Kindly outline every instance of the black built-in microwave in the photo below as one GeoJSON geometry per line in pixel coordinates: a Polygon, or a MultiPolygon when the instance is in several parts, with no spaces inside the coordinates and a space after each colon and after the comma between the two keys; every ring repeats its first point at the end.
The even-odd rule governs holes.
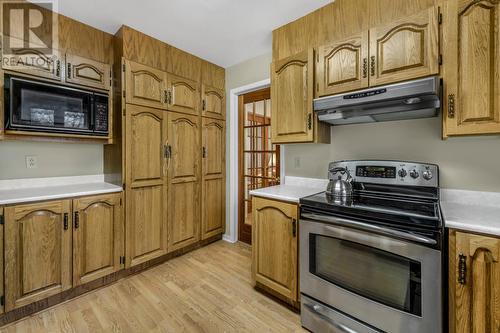
{"type": "Polygon", "coordinates": [[[108,95],[104,93],[73,88],[51,83],[7,75],[5,75],[4,84],[5,130],[76,134],[94,136],[107,136],[109,132],[108,125],[109,110],[108,105],[108,95]]]}

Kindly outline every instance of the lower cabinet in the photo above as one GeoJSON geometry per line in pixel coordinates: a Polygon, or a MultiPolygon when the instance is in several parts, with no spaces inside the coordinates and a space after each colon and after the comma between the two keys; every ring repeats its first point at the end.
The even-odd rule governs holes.
{"type": "Polygon", "coordinates": [[[41,203],[11,206],[5,208],[5,234],[4,238],[5,246],[5,310],[9,311],[59,293],[72,287],[71,265],[72,239],[71,229],[72,229],[71,200],[62,200],[41,203]]]}
{"type": "Polygon", "coordinates": [[[121,257],[124,251],[123,244],[123,238],[124,232],[121,206],[120,201],[122,197],[118,194],[112,194],[108,195],[101,195],[77,199],[73,201],[73,285],[75,286],[89,282],[115,272],[121,269],[121,257]]]}
{"type": "Polygon", "coordinates": [[[472,234],[451,230],[449,240],[449,283],[450,333],[487,333],[500,332],[500,238],[472,234]]]}
{"type": "Polygon", "coordinates": [[[121,194],[112,194],[68,200],[60,200],[37,203],[8,206],[4,209],[4,225],[5,265],[4,269],[5,283],[5,311],[9,311],[49,297],[81,284],[97,279],[121,269],[120,258],[123,254],[123,224],[121,216],[121,194]]]}
{"type": "Polygon", "coordinates": [[[299,205],[256,197],[252,198],[253,215],[252,238],[252,273],[253,279],[256,284],[264,287],[277,296],[295,305],[298,300],[298,207],[299,205]]]}

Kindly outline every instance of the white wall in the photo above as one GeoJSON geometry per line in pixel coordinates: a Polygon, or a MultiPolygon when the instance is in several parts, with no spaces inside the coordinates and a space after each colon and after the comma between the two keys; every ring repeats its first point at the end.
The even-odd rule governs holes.
{"type": "Polygon", "coordinates": [[[331,144],[305,144],[287,145],[285,156],[286,170],[287,175],[295,176],[327,178],[327,166],[330,161],[349,159],[391,159],[428,162],[438,164],[440,168],[441,187],[446,188],[463,189],[489,191],[500,191],[500,136],[483,136],[451,138],[441,141],[441,117],[424,119],[379,123],[347,125],[331,128],[331,144]]]}
{"type": "Polygon", "coordinates": [[[102,174],[103,170],[103,144],[60,143],[17,141],[0,141],[0,180],[7,179],[25,178],[48,177],[83,175],[102,174]],[[38,162],[38,168],[34,169],[26,169],[25,155],[36,155],[38,162]]]}

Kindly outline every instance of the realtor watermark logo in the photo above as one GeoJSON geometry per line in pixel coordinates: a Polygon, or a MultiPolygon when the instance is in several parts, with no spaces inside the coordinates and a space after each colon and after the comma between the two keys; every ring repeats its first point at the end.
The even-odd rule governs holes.
{"type": "Polygon", "coordinates": [[[3,23],[2,50],[2,65],[7,68],[17,67],[21,66],[49,70],[54,70],[56,59],[54,52],[57,48],[58,34],[57,14],[54,13],[57,8],[57,0],[34,1],[30,2],[19,0],[0,0],[2,4],[1,9],[1,14],[3,23]]]}

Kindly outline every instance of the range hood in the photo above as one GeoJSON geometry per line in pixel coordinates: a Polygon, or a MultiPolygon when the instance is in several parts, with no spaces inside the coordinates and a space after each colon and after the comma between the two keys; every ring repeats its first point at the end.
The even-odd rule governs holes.
{"type": "Polygon", "coordinates": [[[412,119],[421,118],[434,117],[439,114],[440,102],[440,79],[436,76],[426,78],[352,92],[320,98],[314,100],[314,110],[318,115],[319,120],[334,125],[338,125],[412,119]]]}

